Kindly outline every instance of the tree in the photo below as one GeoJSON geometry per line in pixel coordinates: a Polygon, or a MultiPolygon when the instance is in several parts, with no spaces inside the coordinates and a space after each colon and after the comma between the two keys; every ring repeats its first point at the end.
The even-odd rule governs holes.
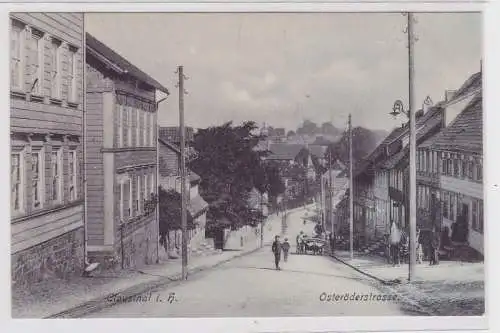
{"type": "MultiPolygon", "coordinates": [[[[353,143],[352,147],[353,153],[353,158],[354,162],[358,161],[372,152],[377,146],[379,139],[377,134],[372,131],[362,127],[356,127],[352,129],[353,143]]],[[[345,131],[339,141],[328,146],[326,154],[327,161],[329,160],[331,154],[332,162],[339,158],[344,163],[349,163],[349,136],[347,131],[345,131]]]]}
{"type": "Polygon", "coordinates": [[[290,129],[287,133],[287,137],[291,137],[296,135],[295,131],[291,130],[290,129]]]}
{"type": "MultiPolygon", "coordinates": [[[[159,223],[160,235],[166,235],[168,231],[181,229],[181,194],[172,189],[168,190],[164,190],[161,186],[159,189],[159,223]]],[[[187,216],[188,229],[193,229],[194,227],[193,220],[189,213],[187,216]]]]}
{"type": "Polygon", "coordinates": [[[333,136],[339,134],[339,130],[330,122],[324,122],[321,126],[321,133],[325,135],[329,135],[333,136]]]}
{"type": "Polygon", "coordinates": [[[201,176],[200,193],[210,205],[208,216],[212,221],[225,220],[230,220],[233,226],[237,226],[254,223],[256,218],[254,213],[247,206],[248,193],[255,187],[260,191],[266,190],[268,186],[267,175],[260,159],[267,153],[253,149],[263,137],[255,133],[257,128],[255,123],[250,121],[234,127],[231,122],[226,123],[221,126],[210,127],[205,129],[199,129],[194,138],[193,146],[198,153],[197,158],[192,161],[189,168],[201,176]]]}
{"type": "Polygon", "coordinates": [[[297,129],[297,134],[313,135],[318,133],[321,131],[320,130],[317,126],[317,124],[309,120],[304,120],[302,126],[297,129]]]}

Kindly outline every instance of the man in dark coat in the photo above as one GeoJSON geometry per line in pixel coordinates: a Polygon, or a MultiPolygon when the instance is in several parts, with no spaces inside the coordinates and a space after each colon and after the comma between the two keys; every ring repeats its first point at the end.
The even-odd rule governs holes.
{"type": "Polygon", "coordinates": [[[279,240],[279,236],[275,236],[275,239],[272,245],[272,251],[274,255],[275,260],[275,264],[276,270],[280,270],[279,264],[281,257],[281,244],[279,240]]]}

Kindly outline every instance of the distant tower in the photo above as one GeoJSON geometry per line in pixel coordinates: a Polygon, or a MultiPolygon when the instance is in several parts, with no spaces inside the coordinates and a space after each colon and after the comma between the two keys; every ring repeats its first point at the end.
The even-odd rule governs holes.
{"type": "Polygon", "coordinates": [[[267,136],[268,134],[268,129],[265,122],[264,122],[262,127],[261,130],[261,135],[263,136],[267,136]]]}

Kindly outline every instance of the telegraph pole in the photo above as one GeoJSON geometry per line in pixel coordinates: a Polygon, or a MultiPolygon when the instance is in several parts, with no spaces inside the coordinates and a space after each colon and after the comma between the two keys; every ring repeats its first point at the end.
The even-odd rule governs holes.
{"type": "MultiPolygon", "coordinates": [[[[334,204],[333,193],[334,195],[333,186],[332,165],[332,155],[330,152],[329,157],[329,183],[330,203],[330,212],[331,230],[331,234],[333,240],[335,236],[334,229],[334,204]]],[[[334,249],[332,247],[332,254],[334,249]]]]}
{"type": "Polygon", "coordinates": [[[179,107],[180,149],[181,185],[181,218],[182,240],[182,280],[187,280],[188,251],[187,216],[187,202],[186,179],[185,145],[185,137],[184,114],[184,97],[185,93],[184,86],[184,81],[185,77],[183,71],[183,66],[178,66],[178,72],[179,80],[178,84],[179,92],[179,107]]]}
{"type": "Polygon", "coordinates": [[[416,257],[416,126],[414,90],[414,69],[413,46],[414,42],[413,29],[414,18],[412,13],[408,13],[407,17],[408,21],[408,25],[407,29],[408,37],[409,84],[409,108],[408,112],[410,129],[409,128],[410,133],[409,172],[410,174],[409,199],[410,206],[409,211],[410,243],[409,250],[409,271],[408,280],[412,281],[415,275],[416,257]]]}
{"type": "Polygon", "coordinates": [[[350,258],[353,259],[353,224],[354,226],[353,220],[354,208],[353,199],[354,195],[353,182],[353,164],[352,141],[352,127],[351,114],[349,114],[348,122],[349,142],[349,192],[350,190],[349,197],[349,226],[350,254],[350,258]]]}

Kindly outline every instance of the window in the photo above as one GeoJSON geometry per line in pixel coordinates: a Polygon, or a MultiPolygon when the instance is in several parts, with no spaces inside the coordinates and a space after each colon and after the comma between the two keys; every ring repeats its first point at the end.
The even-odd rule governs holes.
{"type": "Polygon", "coordinates": [[[128,220],[131,215],[130,202],[130,190],[131,184],[130,179],[127,179],[120,183],[120,218],[121,222],[128,220]]]}
{"type": "Polygon", "coordinates": [[[472,200],[472,210],[471,214],[472,224],[472,229],[477,231],[478,229],[478,204],[477,200],[472,200]]]}
{"type": "Polygon", "coordinates": [[[149,113],[149,134],[150,146],[152,147],[156,146],[154,144],[155,130],[154,117],[153,113],[149,113]]]}
{"type": "Polygon", "coordinates": [[[51,197],[52,201],[57,203],[62,201],[62,180],[61,176],[62,164],[62,149],[53,149],[51,156],[51,188],[51,192],[52,196],[51,197]]]}
{"type": "Polygon", "coordinates": [[[416,164],[417,162],[416,167],[417,171],[422,171],[421,168],[421,160],[420,162],[421,151],[418,151],[417,153],[416,164]]]}
{"type": "Polygon", "coordinates": [[[150,176],[150,194],[156,194],[156,187],[155,180],[154,169],[150,176]]]}
{"type": "Polygon", "coordinates": [[[117,147],[120,148],[123,146],[123,112],[122,110],[123,106],[119,104],[117,104],[116,107],[116,112],[117,132],[118,136],[117,141],[117,147]]]}
{"type": "Polygon", "coordinates": [[[137,131],[138,135],[138,141],[137,139],[138,145],[140,147],[144,146],[144,121],[145,123],[144,116],[144,111],[140,109],[137,110],[138,114],[138,127],[137,131]]]}
{"type": "Polygon", "coordinates": [[[142,194],[142,199],[143,201],[148,200],[149,196],[148,195],[148,176],[149,175],[145,174],[143,176],[143,181],[142,183],[143,187],[141,191],[142,191],[141,196],[142,194]]]}
{"type": "Polygon", "coordinates": [[[44,183],[43,178],[43,169],[44,171],[43,162],[43,151],[41,150],[36,151],[34,150],[31,154],[32,159],[31,163],[32,171],[32,209],[38,209],[42,208],[43,204],[44,183]]]}
{"type": "Polygon", "coordinates": [[[133,113],[133,108],[131,107],[125,107],[125,112],[127,116],[126,115],[127,123],[127,137],[128,147],[132,147],[132,129],[133,117],[132,119],[133,113]]]}
{"type": "Polygon", "coordinates": [[[128,181],[128,217],[130,218],[134,216],[133,209],[134,211],[133,204],[133,190],[132,181],[131,177],[128,181]]]}
{"type": "Polygon", "coordinates": [[[136,120],[136,144],[135,142],[136,147],[140,147],[140,126],[141,114],[139,109],[134,109],[136,120]]]}
{"type": "Polygon", "coordinates": [[[24,175],[24,171],[23,164],[22,151],[20,152],[11,153],[11,209],[13,213],[21,213],[24,209],[23,185],[24,175]]]}
{"type": "Polygon", "coordinates": [[[43,81],[43,77],[44,51],[43,36],[44,34],[40,31],[33,28],[31,30],[31,36],[29,46],[29,63],[31,66],[30,81],[30,90],[33,94],[38,95],[42,94],[43,81]]]}
{"type": "Polygon", "coordinates": [[[444,192],[443,195],[443,217],[448,218],[449,218],[449,194],[448,192],[444,192]]]}
{"type": "Polygon", "coordinates": [[[478,206],[479,204],[478,217],[478,230],[480,233],[484,233],[484,219],[483,206],[483,202],[484,201],[480,200],[478,206]]]}
{"type": "Polygon", "coordinates": [[[141,185],[141,176],[139,175],[137,175],[137,179],[136,196],[137,194],[136,204],[137,214],[140,215],[141,215],[142,211],[143,201],[142,203],[141,190],[142,186],[141,185]]]}
{"type": "Polygon", "coordinates": [[[478,181],[482,181],[482,165],[480,163],[476,163],[476,180],[478,181]]]}
{"type": "Polygon", "coordinates": [[[60,50],[61,42],[55,39],[52,39],[51,44],[50,52],[51,64],[51,71],[50,69],[51,74],[50,78],[51,82],[51,97],[55,99],[59,99],[61,95],[60,93],[62,85],[61,84],[61,68],[60,59],[61,61],[60,50]]]}
{"type": "Polygon", "coordinates": [[[441,165],[441,172],[444,176],[446,174],[447,170],[447,161],[445,158],[444,159],[442,154],[441,165]]]}
{"type": "Polygon", "coordinates": [[[466,178],[468,175],[468,164],[466,160],[462,160],[462,172],[461,176],[462,178],[466,178]]]}
{"type": "Polygon", "coordinates": [[[148,122],[149,120],[148,113],[143,111],[144,115],[143,130],[143,146],[148,146],[149,135],[148,130],[149,126],[148,122]]]}
{"type": "Polygon", "coordinates": [[[69,197],[71,201],[72,201],[76,200],[78,196],[77,191],[77,169],[78,163],[77,154],[76,150],[70,150],[69,152],[68,159],[69,169],[68,167],[69,179],[69,197]]]}
{"type": "Polygon", "coordinates": [[[459,167],[459,160],[456,158],[454,158],[453,161],[453,176],[458,178],[459,176],[460,178],[459,167]]]}
{"type": "Polygon", "coordinates": [[[77,60],[76,62],[77,49],[74,47],[70,46],[69,48],[68,63],[68,100],[72,102],[77,102],[77,88],[76,83],[77,83],[76,79],[77,79],[76,75],[77,71],[77,60]]]}
{"type": "Polygon", "coordinates": [[[129,109],[128,107],[123,105],[121,108],[122,114],[122,130],[123,132],[122,136],[123,140],[122,142],[124,147],[129,147],[130,145],[130,128],[129,123],[130,119],[129,114],[129,109]]]}
{"type": "Polygon", "coordinates": [[[452,193],[450,193],[450,198],[449,196],[450,202],[449,200],[450,206],[449,205],[450,209],[449,219],[453,221],[455,221],[455,217],[456,199],[456,194],[452,193]]]}
{"type": "Polygon", "coordinates": [[[24,68],[23,53],[24,25],[21,23],[16,21],[12,21],[11,32],[11,62],[10,66],[11,74],[11,84],[12,88],[23,89],[23,70],[24,68]]]}

